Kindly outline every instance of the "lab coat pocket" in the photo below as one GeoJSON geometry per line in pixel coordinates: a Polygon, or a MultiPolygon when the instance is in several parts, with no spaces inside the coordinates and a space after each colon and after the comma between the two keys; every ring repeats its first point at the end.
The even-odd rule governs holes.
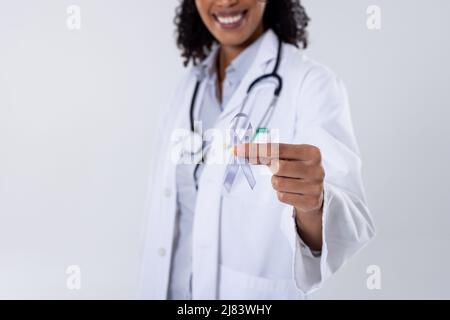
{"type": "Polygon", "coordinates": [[[246,274],[223,265],[221,265],[220,268],[219,295],[219,299],[224,300],[268,300],[301,299],[305,298],[300,291],[296,289],[295,284],[293,279],[270,279],[246,274]]]}

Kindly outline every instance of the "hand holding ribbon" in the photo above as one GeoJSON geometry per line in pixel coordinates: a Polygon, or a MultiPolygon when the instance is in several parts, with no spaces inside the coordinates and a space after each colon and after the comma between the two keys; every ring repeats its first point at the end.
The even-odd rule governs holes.
{"type": "Polygon", "coordinates": [[[279,201],[291,205],[295,208],[297,226],[301,235],[303,240],[310,245],[313,250],[320,250],[322,242],[322,210],[324,198],[324,182],[325,172],[321,162],[321,153],[320,149],[311,145],[297,144],[253,144],[245,143],[234,147],[233,152],[235,156],[245,159],[248,163],[257,165],[259,164],[268,165],[273,173],[272,180],[272,185],[277,194],[279,201]]]}

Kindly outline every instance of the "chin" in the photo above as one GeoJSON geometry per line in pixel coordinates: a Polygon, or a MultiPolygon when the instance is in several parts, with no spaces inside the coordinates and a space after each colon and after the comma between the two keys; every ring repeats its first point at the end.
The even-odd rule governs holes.
{"type": "Polygon", "coordinates": [[[221,44],[219,45],[234,47],[238,47],[244,45],[245,43],[250,37],[243,35],[225,35],[220,37],[216,37],[217,41],[221,44]]]}

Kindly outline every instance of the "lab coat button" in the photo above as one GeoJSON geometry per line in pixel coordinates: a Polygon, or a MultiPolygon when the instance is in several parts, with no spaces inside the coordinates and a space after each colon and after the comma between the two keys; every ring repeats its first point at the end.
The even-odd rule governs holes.
{"type": "Polygon", "coordinates": [[[167,187],[164,191],[165,198],[166,196],[167,198],[171,197],[172,193],[170,189],[168,188],[167,187]]]}
{"type": "Polygon", "coordinates": [[[166,250],[163,248],[159,248],[158,252],[159,256],[164,257],[166,254],[166,250]]]}

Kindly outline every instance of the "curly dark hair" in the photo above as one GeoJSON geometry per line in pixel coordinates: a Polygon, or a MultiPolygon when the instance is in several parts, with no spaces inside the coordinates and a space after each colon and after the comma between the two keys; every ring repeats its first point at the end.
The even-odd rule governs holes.
{"type": "MultiPolygon", "coordinates": [[[[194,65],[205,59],[211,48],[213,43],[216,41],[204,24],[199,14],[194,0],[182,0],[176,10],[176,16],[174,20],[176,27],[177,46],[182,52],[182,56],[184,59],[184,65],[187,66],[192,59],[194,65]]],[[[263,24],[266,29],[272,29],[283,42],[292,44],[298,47],[307,48],[308,44],[308,35],[306,29],[310,20],[299,0],[268,0],[263,19],[263,24]]]]}

